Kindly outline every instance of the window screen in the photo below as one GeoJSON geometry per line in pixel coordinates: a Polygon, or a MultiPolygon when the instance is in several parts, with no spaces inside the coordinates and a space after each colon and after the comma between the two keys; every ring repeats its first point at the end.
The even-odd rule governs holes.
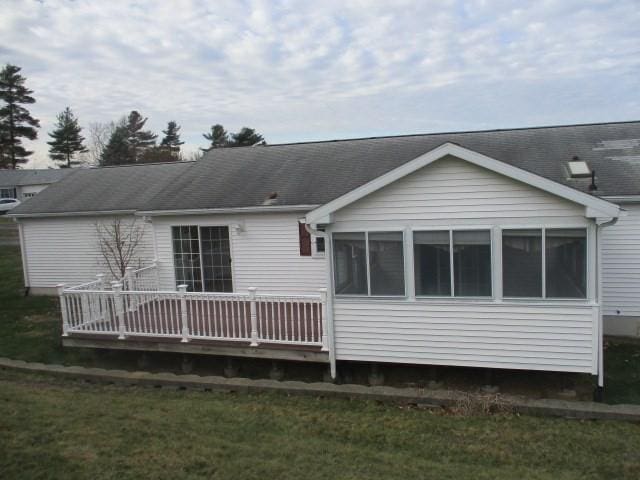
{"type": "Polygon", "coordinates": [[[336,294],[368,294],[367,283],[366,246],[365,233],[337,233],[333,234],[334,258],[335,280],[335,290],[336,294]]]}
{"type": "Polygon", "coordinates": [[[546,254],[546,297],[551,298],[586,298],[586,229],[546,229],[546,254]]]}
{"type": "Polygon", "coordinates": [[[403,232],[371,232],[368,234],[369,246],[369,259],[371,291],[371,295],[405,295],[404,274],[403,239],[403,232]]]}
{"type": "Polygon", "coordinates": [[[414,232],[414,271],[416,295],[423,296],[451,296],[450,259],[450,244],[449,231],[426,231],[424,232],[414,232]]]}
{"type": "Polygon", "coordinates": [[[542,230],[538,229],[529,230],[523,229],[517,230],[503,230],[502,237],[503,281],[503,293],[505,297],[542,297],[542,230]]]}
{"type": "Polygon", "coordinates": [[[491,247],[490,232],[486,230],[478,230],[476,231],[453,231],[454,285],[454,296],[491,296],[491,247]]]}

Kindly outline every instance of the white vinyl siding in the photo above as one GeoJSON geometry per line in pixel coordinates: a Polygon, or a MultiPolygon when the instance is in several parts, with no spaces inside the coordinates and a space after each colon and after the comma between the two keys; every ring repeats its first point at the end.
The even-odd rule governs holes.
{"type": "Polygon", "coordinates": [[[417,301],[413,302],[374,302],[339,298],[334,301],[336,360],[369,361],[516,369],[522,369],[595,373],[593,331],[597,308],[587,305],[524,305],[516,303],[481,303],[417,301]]]}
{"type": "Polygon", "coordinates": [[[400,224],[415,226],[450,226],[461,222],[467,225],[548,223],[555,222],[560,224],[571,223],[585,224],[584,207],[453,157],[446,157],[334,213],[333,230],[347,230],[371,225],[400,224]]]}
{"type": "MultiPolygon", "coordinates": [[[[29,282],[29,287],[50,288],[62,283],[71,285],[94,280],[97,273],[108,273],[105,269],[99,253],[96,232],[96,222],[110,222],[108,217],[61,217],[45,219],[21,219],[29,282]]],[[[144,225],[145,233],[138,250],[136,265],[149,265],[154,258],[152,234],[150,224],[146,226],[139,217],[137,221],[139,225],[144,225]]]]}
{"type": "Polygon", "coordinates": [[[270,213],[264,214],[212,215],[170,217],[153,217],[159,262],[161,289],[176,289],[175,281],[171,235],[171,226],[182,225],[214,226],[228,225],[231,242],[232,271],[234,291],[245,292],[250,287],[256,287],[259,292],[285,294],[300,293],[317,294],[320,288],[326,287],[326,260],[322,257],[300,256],[298,236],[298,220],[302,214],[290,213],[270,213]],[[233,225],[240,225],[239,230],[233,225]]]}
{"type": "MultiPolygon", "coordinates": [[[[592,222],[584,217],[584,207],[453,157],[446,157],[391,184],[334,213],[330,232],[395,229],[411,232],[434,230],[491,230],[493,297],[485,300],[420,298],[410,294],[406,300],[390,299],[334,298],[334,315],[336,355],[337,360],[349,360],[562,371],[596,373],[598,305],[593,302],[595,249],[589,249],[589,298],[582,300],[508,300],[502,298],[501,232],[503,228],[588,228],[589,239],[593,238],[592,222]]],[[[408,259],[406,276],[410,292],[415,293],[413,249],[406,250],[413,257],[408,259]]]]}
{"type": "Polygon", "coordinates": [[[604,314],[608,316],[640,316],[640,204],[623,204],[622,208],[626,210],[626,216],[621,216],[615,225],[604,228],[602,237],[603,291],[604,314]]]}

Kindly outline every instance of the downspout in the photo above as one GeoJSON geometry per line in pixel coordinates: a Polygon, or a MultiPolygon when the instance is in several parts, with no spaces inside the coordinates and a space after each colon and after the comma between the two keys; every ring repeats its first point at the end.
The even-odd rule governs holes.
{"type": "Polygon", "coordinates": [[[602,229],[616,224],[618,220],[618,216],[608,221],[599,224],[596,218],[596,245],[597,259],[596,263],[597,277],[597,289],[598,311],[598,397],[602,397],[602,392],[604,385],[604,370],[603,347],[603,321],[602,274],[602,229]]]}
{"type": "Polygon", "coordinates": [[[22,262],[24,281],[25,291],[25,295],[29,294],[30,287],[30,283],[28,269],[28,261],[27,257],[26,246],[24,237],[23,224],[16,218],[12,219],[17,223],[18,227],[19,236],[19,240],[21,251],[22,262]]]}
{"type": "Polygon", "coordinates": [[[324,238],[325,243],[326,276],[327,292],[326,301],[327,323],[329,351],[330,371],[331,378],[335,380],[337,375],[336,366],[335,340],[334,329],[333,291],[332,284],[332,246],[327,233],[314,229],[310,224],[304,223],[306,231],[313,236],[318,236],[324,238]]]}

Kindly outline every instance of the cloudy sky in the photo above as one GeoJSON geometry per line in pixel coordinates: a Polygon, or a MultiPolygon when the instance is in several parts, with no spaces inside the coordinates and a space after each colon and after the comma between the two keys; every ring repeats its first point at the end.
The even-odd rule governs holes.
{"type": "Polygon", "coordinates": [[[31,111],[43,123],[30,166],[47,167],[46,139],[56,114],[69,104],[83,123],[113,121],[135,108],[149,118],[148,126],[159,132],[170,119],[180,123],[188,152],[206,144],[201,134],[216,122],[233,131],[245,125],[257,128],[270,143],[383,135],[640,119],[640,4],[638,0],[544,0],[524,2],[494,0],[462,1],[421,1],[329,0],[317,1],[126,1],[0,0],[0,62],[20,65],[37,100],[31,111]]]}

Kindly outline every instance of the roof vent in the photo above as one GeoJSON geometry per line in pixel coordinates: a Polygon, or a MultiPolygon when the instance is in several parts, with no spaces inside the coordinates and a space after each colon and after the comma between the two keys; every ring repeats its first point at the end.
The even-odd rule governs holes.
{"type": "Polygon", "coordinates": [[[267,206],[275,204],[277,201],[278,193],[276,192],[271,192],[268,197],[264,200],[262,204],[263,206],[267,206]]]}
{"type": "Polygon", "coordinates": [[[586,162],[581,160],[576,156],[574,156],[571,161],[568,162],[569,171],[572,178],[587,178],[591,176],[591,171],[589,167],[586,162]]]}

